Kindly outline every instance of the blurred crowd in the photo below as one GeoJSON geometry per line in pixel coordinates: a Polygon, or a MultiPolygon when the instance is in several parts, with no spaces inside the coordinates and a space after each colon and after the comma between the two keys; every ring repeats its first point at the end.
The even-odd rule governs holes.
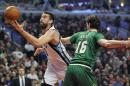
{"type": "Polygon", "coordinates": [[[1,10],[6,7],[12,5],[18,6],[21,10],[28,10],[35,11],[52,10],[57,10],[55,9],[60,10],[70,11],[77,10],[91,10],[91,11],[93,10],[97,12],[98,14],[99,12],[106,13],[122,13],[129,14],[130,12],[130,7],[129,0],[102,0],[98,1],[100,0],[0,0],[0,10],[1,10]]]}
{"type": "MultiPolygon", "coordinates": [[[[4,24],[4,18],[3,20],[2,15],[1,13],[0,20],[0,86],[12,86],[11,84],[11,80],[17,76],[18,76],[18,70],[17,72],[18,67],[22,65],[23,66],[25,67],[25,73],[27,77],[31,79],[34,86],[40,86],[40,84],[44,83],[44,78],[43,78],[46,67],[47,58],[44,52],[39,55],[35,57],[33,55],[35,51],[36,48],[22,38],[17,32],[13,30],[13,28],[4,24]]],[[[107,49],[101,48],[100,52],[98,52],[97,56],[97,60],[94,68],[94,72],[97,78],[99,86],[130,86],[130,50],[128,49],[107,49]]],[[[101,21],[100,31],[104,34],[107,39],[119,39],[124,40],[128,38],[130,33],[130,17],[114,16],[115,17],[109,16],[104,16],[100,16],[99,17],[101,21]]],[[[56,17],[55,22],[55,26],[59,31],[63,37],[69,36],[77,32],[86,30],[85,17],[86,16],[75,16],[69,15],[59,16],[55,15],[56,17]]],[[[38,14],[22,14],[22,16],[19,22],[23,22],[25,19],[24,26],[25,30],[37,37],[41,36],[40,35],[41,29],[39,25],[40,15],[38,14]]],[[[66,46],[66,47],[70,55],[73,57],[74,52],[74,48],[70,45],[66,46]]]]}

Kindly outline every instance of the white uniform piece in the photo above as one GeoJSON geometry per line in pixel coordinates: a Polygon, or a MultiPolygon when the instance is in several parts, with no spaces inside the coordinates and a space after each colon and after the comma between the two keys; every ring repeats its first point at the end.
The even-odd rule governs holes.
{"type": "MultiPolygon", "coordinates": [[[[60,40],[59,43],[56,45],[49,44],[49,43],[45,45],[45,49],[47,54],[48,54],[48,60],[47,67],[44,77],[46,83],[50,85],[54,86],[54,85],[57,81],[62,80],[64,79],[66,68],[67,70],[67,65],[69,64],[70,60],[71,59],[66,50],[64,46],[61,42],[60,40]]],[[[51,29],[54,30],[56,31],[56,29],[51,29]]]]}

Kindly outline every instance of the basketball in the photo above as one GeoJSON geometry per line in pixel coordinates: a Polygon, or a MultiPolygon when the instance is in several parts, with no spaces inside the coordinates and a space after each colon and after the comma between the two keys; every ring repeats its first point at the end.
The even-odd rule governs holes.
{"type": "Polygon", "coordinates": [[[20,9],[19,11],[18,7],[14,6],[8,6],[4,11],[4,17],[11,20],[18,20],[20,17],[20,9]]]}

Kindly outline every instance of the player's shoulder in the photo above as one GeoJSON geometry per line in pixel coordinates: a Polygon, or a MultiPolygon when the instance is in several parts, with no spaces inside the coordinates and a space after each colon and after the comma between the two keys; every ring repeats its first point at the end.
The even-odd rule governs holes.
{"type": "Polygon", "coordinates": [[[74,34],[80,35],[85,33],[85,31],[79,31],[81,32],[77,32],[74,34]]]}
{"type": "Polygon", "coordinates": [[[50,32],[57,32],[57,29],[53,26],[47,31],[50,32]]]}
{"type": "Polygon", "coordinates": [[[55,32],[56,31],[55,27],[51,27],[47,32],[55,32]]]}
{"type": "Polygon", "coordinates": [[[95,33],[94,37],[103,38],[104,38],[104,37],[103,33],[99,32],[95,33]]]}
{"type": "Polygon", "coordinates": [[[78,32],[77,32],[72,35],[72,37],[76,37],[76,38],[84,34],[84,32],[82,31],[78,32]]]}
{"type": "Polygon", "coordinates": [[[54,25],[48,30],[56,30],[56,29],[54,25]]]}
{"type": "Polygon", "coordinates": [[[50,36],[54,35],[53,36],[58,34],[59,36],[59,34],[58,30],[54,27],[52,27],[45,33],[48,35],[52,35],[50,36]]]}

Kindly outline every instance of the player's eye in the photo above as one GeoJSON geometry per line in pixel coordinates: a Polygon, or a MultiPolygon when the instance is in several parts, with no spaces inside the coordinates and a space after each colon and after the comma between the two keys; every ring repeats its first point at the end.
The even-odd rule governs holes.
{"type": "Polygon", "coordinates": [[[43,16],[43,18],[46,18],[48,16],[43,16]]]}

